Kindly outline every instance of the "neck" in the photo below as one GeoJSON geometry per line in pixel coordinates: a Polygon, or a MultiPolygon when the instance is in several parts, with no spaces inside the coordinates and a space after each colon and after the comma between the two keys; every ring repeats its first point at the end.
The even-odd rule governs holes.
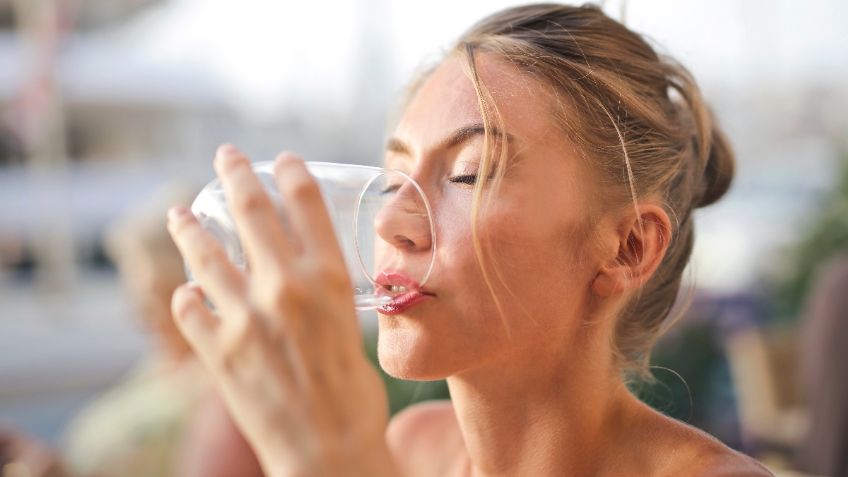
{"type": "MultiPolygon", "coordinates": [[[[614,447],[612,443],[615,430],[621,428],[626,405],[633,399],[614,369],[611,357],[602,363],[571,359],[570,363],[561,357],[555,357],[543,365],[538,354],[537,350],[525,354],[533,360],[512,356],[507,360],[450,377],[448,382],[455,410],[471,462],[472,474],[476,476],[523,475],[596,475],[614,447]]],[[[601,356],[599,352],[587,356],[601,356]]]]}

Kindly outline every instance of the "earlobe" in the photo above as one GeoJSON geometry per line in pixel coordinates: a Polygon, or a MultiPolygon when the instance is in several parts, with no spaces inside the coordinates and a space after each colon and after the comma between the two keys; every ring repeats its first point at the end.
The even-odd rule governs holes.
{"type": "Polygon", "coordinates": [[[592,284],[592,291],[599,296],[606,297],[641,287],[648,282],[662,261],[670,242],[671,232],[670,220],[662,208],[654,205],[640,205],[639,210],[639,220],[633,220],[631,215],[629,221],[623,223],[619,230],[615,257],[608,260],[598,272],[592,284]]]}

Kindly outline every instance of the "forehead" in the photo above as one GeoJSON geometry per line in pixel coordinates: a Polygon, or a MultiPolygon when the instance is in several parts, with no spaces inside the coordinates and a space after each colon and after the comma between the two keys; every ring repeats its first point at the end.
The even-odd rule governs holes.
{"type": "MultiPolygon", "coordinates": [[[[464,56],[453,55],[442,62],[423,83],[405,109],[403,116],[396,129],[396,135],[404,138],[423,147],[444,137],[459,127],[482,122],[478,98],[464,56]]],[[[479,53],[475,55],[478,77],[493,99],[503,122],[503,127],[512,135],[520,140],[533,142],[547,136],[549,131],[555,126],[551,107],[553,103],[549,89],[505,60],[491,53],[479,53]]]]}

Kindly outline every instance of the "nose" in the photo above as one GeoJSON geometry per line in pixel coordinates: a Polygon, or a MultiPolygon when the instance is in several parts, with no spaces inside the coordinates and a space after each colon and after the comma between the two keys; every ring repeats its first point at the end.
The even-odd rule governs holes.
{"type": "Polygon", "coordinates": [[[395,248],[409,253],[427,251],[431,249],[432,243],[431,223],[427,208],[417,189],[411,183],[405,183],[386,201],[375,218],[375,230],[380,238],[395,248]]]}

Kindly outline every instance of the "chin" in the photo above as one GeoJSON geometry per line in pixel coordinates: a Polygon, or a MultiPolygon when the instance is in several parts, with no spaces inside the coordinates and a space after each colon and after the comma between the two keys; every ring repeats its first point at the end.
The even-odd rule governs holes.
{"type": "Polygon", "coordinates": [[[391,376],[398,379],[420,381],[430,381],[443,379],[454,373],[445,361],[444,350],[440,351],[438,344],[414,331],[405,329],[386,329],[380,328],[377,347],[379,364],[384,371],[391,376]]]}

